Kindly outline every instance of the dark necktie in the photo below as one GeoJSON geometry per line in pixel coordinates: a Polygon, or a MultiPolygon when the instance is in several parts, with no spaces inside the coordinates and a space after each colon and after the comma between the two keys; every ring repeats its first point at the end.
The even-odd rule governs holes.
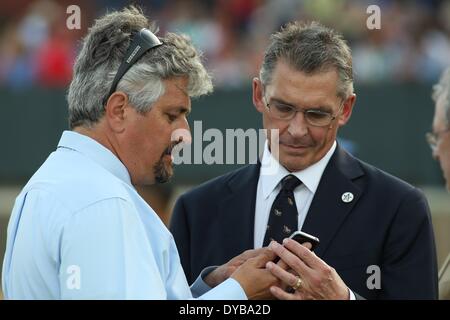
{"type": "Polygon", "coordinates": [[[293,192],[294,189],[301,184],[301,181],[293,175],[288,175],[282,179],[281,184],[282,188],[274,201],[270,213],[266,233],[264,239],[263,246],[267,246],[273,240],[281,243],[283,239],[290,236],[292,232],[296,231],[298,227],[298,213],[293,192]]]}

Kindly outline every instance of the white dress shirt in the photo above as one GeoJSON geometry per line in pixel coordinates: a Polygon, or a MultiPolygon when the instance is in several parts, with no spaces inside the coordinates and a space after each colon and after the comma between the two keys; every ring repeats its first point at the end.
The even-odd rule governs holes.
{"type": "MultiPolygon", "coordinates": [[[[321,160],[303,170],[295,172],[290,172],[279,163],[273,156],[269,150],[267,141],[266,141],[263,154],[261,161],[263,167],[260,172],[257,188],[255,211],[254,240],[254,247],[258,249],[262,247],[272,205],[281,188],[281,180],[286,176],[290,174],[294,175],[303,182],[293,191],[298,213],[298,230],[301,230],[310,206],[324,171],[336,148],[336,140],[330,149],[321,160]],[[264,166],[268,164],[273,164],[269,168],[264,166]]],[[[349,289],[350,300],[355,300],[356,298],[353,292],[349,289]]]]}
{"type": "Polygon", "coordinates": [[[230,278],[212,290],[199,278],[190,289],[183,271],[173,237],[155,212],[140,196],[132,185],[128,171],[121,161],[109,150],[91,138],[74,132],[66,131],[62,136],[56,151],[52,153],[30,180],[16,199],[8,227],[7,244],[3,267],[2,282],[5,298],[10,299],[189,299],[195,296],[205,299],[246,299],[245,293],[237,281],[230,278]]]}
{"type": "Polygon", "coordinates": [[[298,212],[298,230],[301,230],[311,203],[320,181],[323,173],[328,163],[336,148],[336,140],[330,149],[321,160],[303,170],[295,172],[290,172],[275,159],[269,150],[267,141],[266,141],[262,158],[260,163],[273,163],[277,164],[270,174],[264,174],[262,168],[259,178],[257,188],[255,211],[254,240],[254,245],[257,249],[262,247],[272,205],[281,188],[280,181],[286,176],[290,174],[295,175],[303,183],[294,190],[294,196],[298,212]]]}

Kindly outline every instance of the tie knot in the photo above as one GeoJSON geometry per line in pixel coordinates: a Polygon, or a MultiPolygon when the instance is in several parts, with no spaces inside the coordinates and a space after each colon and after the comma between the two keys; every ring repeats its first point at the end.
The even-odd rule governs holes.
{"type": "Polygon", "coordinates": [[[281,182],[282,188],[282,190],[289,191],[291,192],[298,186],[302,183],[296,176],[290,174],[283,178],[281,182]]]}

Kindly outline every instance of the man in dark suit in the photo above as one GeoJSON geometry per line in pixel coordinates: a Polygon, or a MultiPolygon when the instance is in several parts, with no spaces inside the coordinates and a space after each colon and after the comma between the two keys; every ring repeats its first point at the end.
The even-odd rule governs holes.
{"type": "Polygon", "coordinates": [[[350,118],[356,97],[353,91],[352,59],[349,47],[339,34],[317,23],[306,24],[292,23],[273,35],[265,54],[259,77],[253,80],[253,103],[263,117],[264,128],[268,130],[268,138],[260,163],[247,166],[203,184],[180,197],[175,206],[171,226],[188,280],[192,282],[205,266],[222,264],[243,251],[268,245],[282,259],[278,264],[268,263],[267,268],[287,286],[293,287],[294,291],[287,292],[275,286],[271,292],[278,299],[352,299],[364,297],[370,299],[433,299],[437,297],[437,267],[433,231],[427,202],[420,191],[404,182],[354,158],[336,143],[338,128],[346,124],[350,118]],[[314,254],[294,241],[281,242],[296,229],[312,234],[321,240],[314,254]]]}
{"type": "MultiPolygon", "coordinates": [[[[426,137],[431,148],[433,157],[438,161],[441,167],[444,178],[446,182],[446,187],[449,192],[450,190],[450,68],[443,71],[439,81],[433,88],[433,92],[432,97],[435,103],[435,110],[432,127],[432,132],[428,133],[426,137]]],[[[439,299],[450,299],[450,255],[448,255],[439,272],[439,299]]]]}

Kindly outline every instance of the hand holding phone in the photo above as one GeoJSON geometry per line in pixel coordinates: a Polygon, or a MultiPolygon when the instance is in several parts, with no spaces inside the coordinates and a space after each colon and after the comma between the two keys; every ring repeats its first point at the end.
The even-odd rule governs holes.
{"type": "Polygon", "coordinates": [[[300,243],[301,244],[308,242],[311,243],[312,246],[310,250],[313,251],[315,251],[314,250],[320,242],[318,238],[307,233],[300,231],[295,231],[295,232],[291,234],[290,238],[300,243]]]}
{"type": "MultiPolygon", "coordinates": [[[[301,244],[303,244],[307,242],[311,243],[311,248],[310,250],[312,251],[318,246],[320,242],[318,238],[309,234],[305,232],[299,231],[295,231],[295,232],[291,234],[289,238],[294,240],[301,244]]],[[[272,262],[276,263],[281,259],[278,257],[276,257],[274,261],[272,262]]]]}

